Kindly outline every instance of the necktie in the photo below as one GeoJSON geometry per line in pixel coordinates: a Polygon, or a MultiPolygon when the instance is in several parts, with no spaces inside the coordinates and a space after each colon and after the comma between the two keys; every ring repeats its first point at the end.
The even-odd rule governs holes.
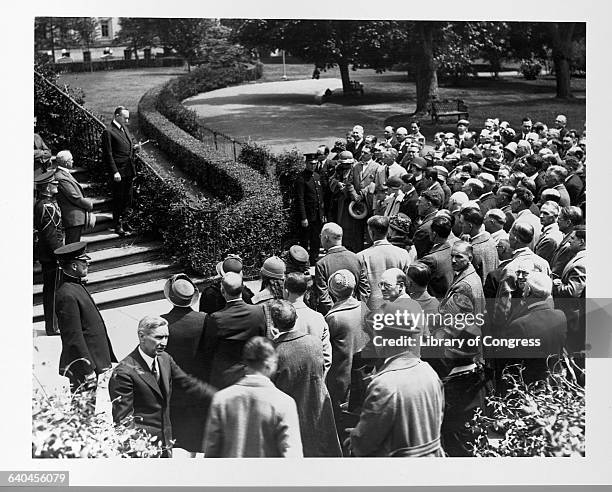
{"type": "Polygon", "coordinates": [[[155,378],[158,383],[159,383],[160,377],[159,373],[157,369],[157,363],[156,359],[153,359],[153,361],[151,371],[155,378]]]}
{"type": "Polygon", "coordinates": [[[390,171],[390,167],[388,166],[386,166],[385,170],[385,174],[387,180],[389,177],[390,171]]]}

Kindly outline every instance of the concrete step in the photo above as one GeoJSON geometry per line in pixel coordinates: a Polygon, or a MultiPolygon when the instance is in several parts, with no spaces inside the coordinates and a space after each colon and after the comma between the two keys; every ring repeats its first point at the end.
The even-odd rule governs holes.
{"type": "MultiPolygon", "coordinates": [[[[160,260],[154,260],[136,263],[129,265],[124,265],[89,273],[87,279],[87,289],[91,293],[106,291],[135,284],[141,284],[149,281],[161,279],[166,279],[180,270],[180,266],[160,260]]],[[[38,283],[33,285],[33,301],[34,305],[42,303],[42,284],[38,283]]]]}
{"type": "MultiPolygon", "coordinates": [[[[158,241],[149,241],[135,244],[120,245],[116,247],[89,252],[88,253],[91,259],[89,268],[89,272],[92,273],[105,269],[152,260],[158,257],[161,253],[162,243],[158,241]]],[[[41,265],[38,262],[34,267],[34,283],[38,284],[42,283],[41,265]]]]}
{"type": "Polygon", "coordinates": [[[93,213],[103,212],[111,210],[112,204],[112,198],[109,196],[97,196],[93,197],[89,197],[93,202],[93,213]]]}
{"type": "MultiPolygon", "coordinates": [[[[162,299],[164,298],[163,291],[163,287],[168,278],[163,278],[126,286],[104,291],[92,293],[92,297],[97,306],[100,310],[162,299]]],[[[41,303],[33,307],[33,322],[36,323],[43,320],[43,307],[41,303]]],[[[206,280],[199,277],[191,277],[193,281],[199,284],[206,280]]]]}
{"type": "Polygon", "coordinates": [[[121,237],[112,230],[107,227],[106,229],[102,229],[96,232],[86,234],[81,237],[81,240],[87,243],[87,253],[105,249],[120,247],[137,243],[143,240],[140,236],[131,234],[121,237]]]}

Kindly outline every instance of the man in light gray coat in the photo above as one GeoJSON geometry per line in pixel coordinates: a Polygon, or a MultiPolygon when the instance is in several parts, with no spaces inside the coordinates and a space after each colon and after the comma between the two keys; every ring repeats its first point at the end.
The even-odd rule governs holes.
{"type": "Polygon", "coordinates": [[[58,190],[57,201],[61,211],[62,218],[65,234],[65,244],[68,244],[80,241],[82,232],[87,222],[87,213],[92,211],[93,207],[92,201],[84,197],[82,187],[72,175],[70,171],[73,167],[73,155],[67,150],[63,150],[58,153],[56,157],[57,170],[55,176],[58,182],[58,190]]]}
{"type": "Polygon", "coordinates": [[[216,393],[213,398],[206,429],[205,458],[269,457],[303,457],[298,415],[295,400],[275,387],[270,378],[276,372],[278,359],[272,342],[262,337],[254,337],[245,344],[243,358],[246,365],[246,375],[235,384],[216,393]]]}
{"type": "Polygon", "coordinates": [[[389,231],[389,218],[382,216],[374,216],[369,218],[367,224],[369,233],[373,241],[373,245],[357,254],[361,266],[367,273],[371,294],[366,304],[370,310],[378,309],[384,302],[381,290],[379,284],[382,274],[387,270],[391,268],[398,268],[404,271],[410,263],[410,256],[407,250],[393,245],[386,239],[389,231]]]}
{"type": "MultiPolygon", "coordinates": [[[[428,363],[420,360],[418,353],[418,342],[415,347],[394,347],[395,354],[388,358],[370,381],[357,425],[350,432],[347,442],[353,455],[358,456],[438,457],[444,455],[440,442],[440,433],[444,408],[443,386],[438,376],[428,363]]],[[[418,337],[419,331],[389,326],[389,337],[397,337],[401,336],[418,337]]]]}

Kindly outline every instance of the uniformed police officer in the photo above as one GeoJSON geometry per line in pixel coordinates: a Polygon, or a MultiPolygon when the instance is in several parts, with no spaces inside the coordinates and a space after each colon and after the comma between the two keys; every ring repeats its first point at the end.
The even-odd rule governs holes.
{"type": "Polygon", "coordinates": [[[117,361],[112,348],[104,321],[95,303],[83,284],[87,274],[90,257],[86,253],[86,242],[76,242],[57,248],[55,253],[62,271],[61,284],[57,290],[55,298],[55,306],[62,343],[59,372],[70,379],[72,390],[76,389],[82,385],[95,385],[97,376],[111,368],[111,363],[117,361]]]}
{"type": "Polygon", "coordinates": [[[38,241],[36,247],[36,255],[42,267],[43,285],[43,304],[45,323],[45,328],[47,335],[59,335],[56,318],[54,314],[54,301],[55,285],[57,274],[57,263],[53,251],[62,246],[64,241],[61,223],[61,213],[55,197],[58,192],[58,183],[54,176],[54,171],[50,170],[36,177],[34,181],[37,192],[37,200],[34,206],[34,226],[38,235],[38,241]]]}

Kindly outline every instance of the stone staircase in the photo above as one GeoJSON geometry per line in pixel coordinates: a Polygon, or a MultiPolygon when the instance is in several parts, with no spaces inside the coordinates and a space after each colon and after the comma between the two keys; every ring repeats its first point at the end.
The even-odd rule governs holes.
{"type": "MultiPolygon", "coordinates": [[[[96,216],[96,226],[92,231],[82,236],[82,240],[88,243],[87,251],[91,259],[87,281],[87,288],[100,310],[155,300],[163,299],[163,287],[169,276],[182,270],[180,266],[169,262],[162,255],[161,242],[133,234],[121,238],[111,228],[112,220],[110,196],[93,196],[87,191],[93,188],[88,182],[87,170],[76,168],[73,175],[83,186],[85,195],[94,200],[94,212],[96,216]]],[[[34,268],[33,305],[33,323],[43,321],[42,290],[42,276],[40,263],[35,263],[34,268]]],[[[198,278],[193,281],[204,282],[204,278],[198,278]]]]}

